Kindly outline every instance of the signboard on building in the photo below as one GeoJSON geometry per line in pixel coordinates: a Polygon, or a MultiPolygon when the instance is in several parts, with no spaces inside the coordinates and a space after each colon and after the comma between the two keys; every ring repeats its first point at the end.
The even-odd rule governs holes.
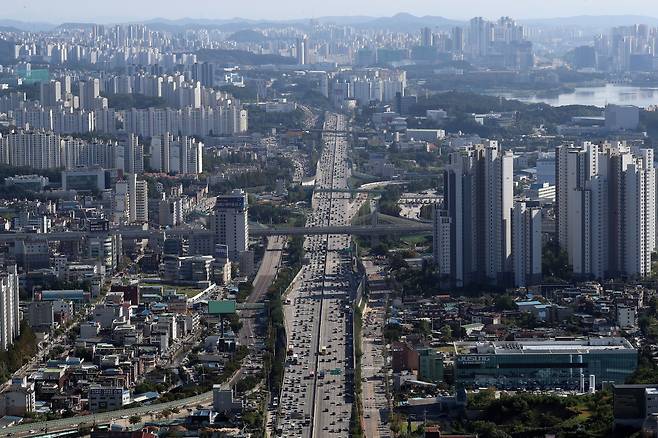
{"type": "Polygon", "coordinates": [[[208,310],[209,314],[216,315],[221,315],[232,314],[236,313],[236,300],[212,300],[208,302],[208,310]]]}
{"type": "Polygon", "coordinates": [[[466,355],[464,356],[459,356],[457,357],[457,361],[458,363],[469,364],[481,364],[489,362],[491,360],[491,356],[487,355],[466,355]]]}

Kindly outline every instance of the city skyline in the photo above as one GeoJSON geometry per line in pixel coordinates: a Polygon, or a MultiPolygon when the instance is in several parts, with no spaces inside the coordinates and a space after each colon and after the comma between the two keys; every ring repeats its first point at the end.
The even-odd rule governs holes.
{"type": "Polygon", "coordinates": [[[194,437],[218,430],[227,437],[458,438],[529,436],[654,436],[658,426],[658,116],[658,7],[647,2],[495,0],[376,2],[264,0],[113,1],[12,0],[0,19],[0,377],[0,435],[18,438],[55,434],[96,438],[155,438],[173,433],[194,437]]]}
{"type": "Polygon", "coordinates": [[[93,21],[101,23],[163,19],[171,20],[186,19],[230,20],[237,18],[268,21],[280,21],[332,17],[382,17],[405,13],[421,16],[439,16],[457,20],[466,20],[475,14],[490,18],[506,15],[528,20],[537,19],[557,19],[561,17],[590,16],[638,15],[648,17],[658,17],[658,6],[652,6],[641,0],[631,0],[622,4],[608,0],[596,2],[589,1],[571,2],[564,0],[553,1],[550,6],[537,5],[532,2],[518,2],[507,0],[493,4],[482,0],[470,0],[457,5],[444,2],[430,4],[423,0],[414,0],[405,3],[403,8],[393,5],[382,5],[370,0],[361,1],[357,5],[346,0],[338,0],[332,3],[287,1],[277,3],[275,7],[268,7],[268,3],[261,0],[249,0],[236,4],[215,3],[202,0],[192,0],[187,2],[188,7],[183,10],[172,7],[174,3],[147,1],[136,3],[125,0],[119,0],[107,5],[86,2],[81,0],[72,0],[65,12],[58,5],[46,0],[21,0],[4,6],[5,20],[56,23],[76,21],[93,21]]]}

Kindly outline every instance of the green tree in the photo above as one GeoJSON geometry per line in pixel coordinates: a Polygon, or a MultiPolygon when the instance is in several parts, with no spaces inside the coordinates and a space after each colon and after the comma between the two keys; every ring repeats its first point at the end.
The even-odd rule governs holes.
{"type": "Polygon", "coordinates": [[[451,326],[447,324],[443,326],[442,326],[440,330],[444,341],[451,341],[453,337],[453,331],[451,326]]]}
{"type": "Polygon", "coordinates": [[[504,294],[506,295],[500,295],[496,297],[494,305],[496,310],[498,311],[511,310],[515,310],[517,306],[516,305],[513,299],[510,295],[504,294]]]}
{"type": "Polygon", "coordinates": [[[559,246],[559,244],[555,241],[551,241],[544,246],[542,256],[542,271],[545,278],[560,281],[570,281],[573,274],[572,267],[569,265],[567,252],[559,246]]]}

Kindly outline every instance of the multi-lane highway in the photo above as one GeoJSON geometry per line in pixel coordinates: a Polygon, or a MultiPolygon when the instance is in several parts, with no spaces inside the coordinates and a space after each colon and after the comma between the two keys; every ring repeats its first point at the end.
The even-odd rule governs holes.
{"type": "MultiPolygon", "coordinates": [[[[268,238],[266,250],[257,273],[252,283],[253,289],[251,293],[246,300],[246,304],[250,304],[263,303],[266,297],[268,289],[274,280],[281,264],[283,247],[286,241],[285,237],[277,236],[268,238]]],[[[250,345],[254,343],[254,339],[256,332],[257,319],[262,312],[260,309],[246,310],[240,310],[240,318],[243,324],[238,337],[240,345],[250,345]]]]}
{"type": "MultiPolygon", "coordinates": [[[[325,235],[307,236],[305,243],[307,262],[303,267],[300,275],[287,296],[284,309],[289,348],[277,421],[278,434],[287,437],[347,437],[353,399],[352,375],[353,371],[352,316],[353,281],[349,251],[350,237],[346,235],[325,235]]],[[[313,212],[307,220],[307,227],[346,226],[359,208],[362,197],[352,200],[350,194],[326,189],[347,189],[349,174],[346,160],[348,140],[343,136],[347,125],[342,115],[327,113],[323,137],[324,147],[316,171],[316,190],[313,197],[313,212]]]]}

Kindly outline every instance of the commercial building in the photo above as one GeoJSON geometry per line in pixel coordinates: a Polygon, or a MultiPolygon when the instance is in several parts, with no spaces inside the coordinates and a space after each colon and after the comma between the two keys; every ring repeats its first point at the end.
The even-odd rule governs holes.
{"type": "Polygon", "coordinates": [[[629,130],[632,131],[638,128],[640,120],[640,110],[637,106],[623,105],[625,106],[615,105],[607,105],[604,112],[605,124],[606,129],[610,131],[625,131],[629,130]]]}
{"type": "Polygon", "coordinates": [[[62,172],[62,186],[63,190],[76,190],[83,191],[104,190],[106,187],[106,177],[105,170],[101,168],[82,168],[78,169],[68,170],[62,172]]]}
{"type": "Polygon", "coordinates": [[[550,153],[540,153],[537,159],[536,166],[537,169],[536,182],[542,185],[547,184],[551,186],[554,186],[556,182],[555,152],[550,153]]]}
{"type": "Polygon", "coordinates": [[[20,334],[19,296],[19,281],[16,264],[7,268],[6,272],[0,273],[0,350],[7,350],[20,334]]]}
{"type": "Polygon", "coordinates": [[[240,412],[243,408],[243,401],[235,398],[232,389],[223,389],[222,385],[213,385],[213,410],[219,413],[231,413],[240,412]]]}
{"type": "Polygon", "coordinates": [[[27,311],[27,320],[31,328],[36,332],[49,332],[54,327],[55,321],[53,302],[47,301],[36,301],[28,304],[27,311]]]}
{"type": "Polygon", "coordinates": [[[88,301],[90,297],[89,293],[82,290],[45,290],[38,292],[38,297],[35,292],[35,299],[39,298],[42,301],[58,301],[62,300],[67,301],[71,301],[76,303],[80,303],[88,301]]]}
{"type": "Polygon", "coordinates": [[[129,404],[131,401],[130,391],[121,387],[106,387],[97,385],[89,388],[88,395],[89,411],[94,412],[99,412],[110,411],[120,409],[129,404]]]}
{"type": "Polygon", "coordinates": [[[590,338],[586,339],[551,339],[520,341],[507,341],[476,343],[456,343],[457,353],[455,361],[455,383],[460,386],[486,387],[493,386],[507,389],[556,388],[585,391],[585,382],[593,383],[598,389],[605,383],[622,383],[635,371],[638,361],[637,351],[625,338],[590,338]]]}
{"type": "Polygon", "coordinates": [[[106,272],[113,272],[118,266],[122,252],[122,244],[121,235],[113,234],[114,235],[93,236],[88,239],[88,253],[89,257],[101,263],[105,268],[106,272]]]}
{"type": "Polygon", "coordinates": [[[167,199],[162,199],[158,201],[158,223],[162,226],[175,226],[180,225],[183,221],[183,211],[181,198],[171,198],[167,199]]]}
{"type": "Polygon", "coordinates": [[[241,253],[248,250],[249,229],[248,220],[248,201],[246,193],[241,190],[235,190],[229,195],[223,196],[219,196],[216,203],[214,216],[212,219],[211,227],[213,232],[215,245],[219,244],[228,246],[229,258],[233,261],[239,261],[241,253]]]}
{"type": "Polygon", "coordinates": [[[432,348],[421,348],[417,350],[419,363],[418,370],[418,379],[424,381],[434,383],[439,383],[443,382],[444,375],[443,358],[444,360],[443,354],[432,348]]]}
{"type": "Polygon", "coordinates": [[[617,384],[613,386],[613,412],[615,425],[622,425],[640,428],[648,416],[658,413],[658,385],[626,384],[617,384]]]}
{"type": "Polygon", "coordinates": [[[213,277],[213,266],[214,258],[211,256],[180,256],[168,255],[164,257],[164,270],[163,275],[164,279],[171,281],[210,281],[213,277]]]}
{"type": "Polygon", "coordinates": [[[5,178],[5,186],[10,186],[19,188],[25,190],[29,191],[40,192],[44,190],[49,183],[49,178],[44,176],[36,175],[17,175],[13,177],[9,177],[5,178]]]}

